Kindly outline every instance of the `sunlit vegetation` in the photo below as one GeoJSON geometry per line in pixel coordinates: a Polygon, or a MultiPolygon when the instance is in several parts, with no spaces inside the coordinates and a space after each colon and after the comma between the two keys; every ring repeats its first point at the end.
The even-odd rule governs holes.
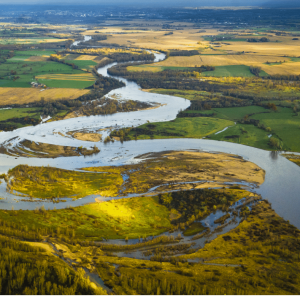
{"type": "MultiPolygon", "coordinates": [[[[32,241],[42,241],[44,237],[51,237],[75,245],[79,243],[85,246],[85,241],[98,241],[103,239],[113,239],[144,238],[157,235],[170,230],[182,229],[185,235],[194,235],[206,229],[199,223],[194,223],[195,219],[201,220],[212,212],[221,209],[225,211],[231,205],[240,199],[254,196],[251,192],[239,189],[200,189],[200,190],[176,192],[154,196],[121,199],[58,210],[47,210],[43,207],[32,211],[10,211],[0,210],[0,234],[7,236],[12,236],[32,241]]],[[[121,251],[142,247],[148,244],[117,246],[106,244],[100,244],[102,250],[111,251],[117,250],[121,251]]],[[[164,240],[159,239],[149,241],[151,245],[158,244],[164,240]]],[[[166,242],[175,241],[166,238],[166,242]]]]}
{"type": "Polygon", "coordinates": [[[221,107],[248,106],[254,104],[264,103],[269,101],[278,104],[280,103],[286,106],[291,106],[297,103],[300,93],[299,82],[291,82],[285,79],[281,81],[280,77],[276,80],[263,80],[256,77],[252,78],[237,78],[231,77],[225,78],[211,77],[207,77],[204,82],[199,82],[198,85],[202,89],[200,90],[191,88],[191,87],[157,88],[150,90],[152,92],[172,95],[188,99],[194,101],[201,101],[203,106],[206,103],[213,107],[221,107]]]}
{"type": "Polygon", "coordinates": [[[51,199],[51,198],[72,197],[75,199],[92,194],[100,194],[110,196],[115,196],[119,188],[123,181],[122,177],[116,174],[94,173],[70,171],[48,167],[32,167],[25,165],[20,165],[9,171],[8,176],[14,178],[11,178],[7,186],[8,190],[15,190],[31,197],[51,199]]]}
{"type": "Polygon", "coordinates": [[[75,271],[60,259],[56,257],[43,248],[30,245],[30,244],[8,237],[0,236],[0,256],[1,260],[0,271],[1,276],[0,281],[0,291],[1,295],[71,295],[86,294],[103,295],[107,293],[93,284],[85,277],[85,272],[81,269],[75,271]]]}
{"type": "Polygon", "coordinates": [[[112,132],[110,136],[122,136],[123,140],[138,139],[152,139],[163,138],[161,139],[170,138],[201,138],[219,131],[226,127],[234,125],[233,121],[210,118],[202,117],[204,118],[179,118],[171,122],[162,122],[145,124],[138,127],[132,129],[127,133],[126,129],[112,132]]]}
{"type": "Polygon", "coordinates": [[[39,101],[42,97],[43,98],[48,101],[51,100],[59,100],[65,98],[73,100],[79,97],[88,93],[88,90],[70,89],[47,89],[43,91],[33,88],[0,88],[0,97],[1,105],[25,104],[31,103],[35,101],[39,101]]]}
{"type": "Polygon", "coordinates": [[[282,150],[299,151],[300,147],[299,140],[294,138],[300,127],[300,120],[297,112],[290,108],[276,107],[275,111],[272,109],[259,112],[259,108],[253,110],[249,109],[249,113],[242,109],[233,108],[219,109],[213,109],[216,113],[216,117],[221,117],[223,116],[230,119],[234,118],[236,113],[236,117],[240,117],[242,112],[246,114],[242,118],[238,120],[238,124],[221,133],[210,136],[212,139],[230,141],[269,150],[282,150]]]}
{"type": "Polygon", "coordinates": [[[174,257],[171,262],[161,262],[142,260],[130,258],[110,257],[102,256],[97,259],[97,266],[99,273],[106,283],[120,294],[149,294],[178,295],[182,294],[227,295],[236,294],[240,295],[249,294],[299,294],[299,273],[298,242],[299,230],[282,219],[271,209],[269,204],[264,201],[255,205],[247,218],[235,229],[226,234],[221,235],[194,254],[174,257]]]}
{"type": "Polygon", "coordinates": [[[280,154],[285,157],[289,160],[293,162],[299,166],[300,166],[300,157],[299,155],[291,154],[280,154]]]}

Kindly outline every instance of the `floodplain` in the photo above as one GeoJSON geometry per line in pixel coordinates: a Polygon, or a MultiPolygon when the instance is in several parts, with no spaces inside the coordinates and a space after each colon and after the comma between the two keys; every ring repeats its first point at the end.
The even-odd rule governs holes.
{"type": "MultiPolygon", "coordinates": [[[[273,172],[280,172],[285,179],[285,166],[297,175],[299,162],[300,60],[299,25],[293,11],[278,14],[277,10],[254,9],[250,13],[266,15],[257,25],[248,15],[250,8],[216,10],[222,22],[214,20],[215,9],[205,9],[207,16],[201,22],[182,16],[182,12],[155,12],[145,21],[143,15],[120,20],[110,12],[105,22],[90,21],[89,14],[85,25],[66,13],[65,20],[53,14],[53,23],[35,23],[21,16],[14,22],[0,22],[0,162],[0,223],[0,294],[15,294],[180,295],[287,295],[300,293],[299,260],[299,228],[282,216],[283,212],[272,207],[279,207],[269,183],[278,184],[273,172]],[[252,147],[261,149],[258,155],[268,155],[275,163],[265,169],[245,152],[239,157],[237,143],[251,152],[252,147]],[[1,204],[25,202],[21,208],[2,209],[1,204]],[[165,143],[165,150],[153,146],[155,141],[165,143]],[[212,151],[208,146],[216,143],[221,151],[212,151]],[[173,139],[174,150],[166,150],[168,145],[173,139]],[[238,23],[227,22],[239,14],[238,23]],[[126,143],[132,143],[132,148],[125,149],[126,143]],[[191,140],[200,141],[195,148],[191,140]],[[176,14],[183,20],[173,19],[176,14]]],[[[296,211],[298,204],[282,199],[286,211],[296,211]]],[[[183,13],[189,16],[199,13],[197,9],[184,8],[183,13]]],[[[294,198],[293,187],[288,185],[291,190],[284,196],[294,198]]]]}

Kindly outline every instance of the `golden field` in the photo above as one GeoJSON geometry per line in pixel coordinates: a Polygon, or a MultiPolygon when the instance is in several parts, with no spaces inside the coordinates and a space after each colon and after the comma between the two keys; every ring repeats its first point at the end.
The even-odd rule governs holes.
{"type": "Polygon", "coordinates": [[[145,31],[131,30],[122,30],[122,28],[115,28],[115,32],[123,32],[126,34],[112,34],[111,28],[107,28],[102,31],[102,35],[109,31],[109,35],[106,41],[101,41],[101,44],[110,43],[116,43],[120,45],[129,46],[131,47],[161,50],[178,49],[198,49],[200,45],[196,43],[200,41],[201,35],[196,32],[200,30],[190,29],[174,31],[172,35],[164,35],[170,32],[169,30],[151,30],[145,31]]]}
{"type": "Polygon", "coordinates": [[[48,74],[36,76],[37,79],[57,80],[64,80],[81,81],[90,81],[94,82],[95,80],[95,78],[89,73],[84,73],[80,74],[48,74]]]}
{"type": "Polygon", "coordinates": [[[284,36],[274,37],[267,36],[270,40],[270,42],[264,43],[260,43],[238,42],[229,42],[228,45],[222,44],[220,49],[226,51],[230,50],[231,51],[241,52],[239,51],[251,52],[257,55],[286,56],[300,56],[300,40],[292,40],[292,37],[288,36],[284,36]]]}
{"type": "MultiPolygon", "coordinates": [[[[259,35],[253,30],[234,30],[227,32],[221,29],[203,28],[205,31],[201,33],[201,30],[192,28],[190,23],[186,28],[180,30],[161,30],[160,26],[163,25],[159,21],[155,22],[149,21],[149,30],[125,30],[121,27],[109,27],[98,30],[100,34],[109,34],[108,39],[100,43],[116,43],[120,45],[136,48],[141,48],[161,50],[169,50],[173,49],[182,50],[197,50],[206,56],[178,57],[170,57],[165,61],[153,65],[156,66],[170,66],[191,67],[205,65],[221,66],[234,65],[260,66],[265,72],[271,75],[277,74],[292,75],[296,75],[300,74],[300,63],[291,61],[289,57],[298,57],[300,54],[300,40],[292,40],[292,36],[277,36],[273,33],[263,33],[259,35]],[[246,41],[234,41],[234,40],[215,42],[206,41],[205,36],[223,35],[221,34],[234,34],[236,39],[246,39],[253,36],[262,37],[267,37],[270,42],[263,43],[259,42],[255,43],[251,43],[246,41]],[[265,64],[267,61],[271,63],[287,61],[281,64],[273,65],[265,64]],[[228,54],[226,55],[214,55],[210,56],[207,54],[228,54]],[[174,34],[165,35],[172,31],[174,34]],[[244,52],[244,54],[238,55],[236,54],[244,52]]],[[[142,24],[137,21],[132,21],[132,26],[138,26],[142,24]]],[[[158,69],[151,70],[146,68],[145,71],[158,71],[158,69]]],[[[91,56],[93,51],[98,51],[95,49],[91,49],[91,56]]],[[[87,34],[97,34],[89,31],[87,34]]],[[[107,51],[111,52],[111,48],[107,51]]]]}
{"type": "Polygon", "coordinates": [[[239,65],[255,66],[259,66],[267,73],[271,75],[279,74],[290,75],[300,75],[300,62],[293,62],[289,57],[276,56],[268,55],[270,56],[245,54],[243,55],[206,55],[192,56],[188,57],[186,56],[170,57],[163,61],[152,65],[157,67],[161,66],[182,67],[199,67],[202,65],[220,66],[239,65]],[[274,63],[280,61],[283,63],[275,65],[269,65],[265,63],[267,62],[274,63]]]}
{"type": "Polygon", "coordinates": [[[81,55],[74,60],[93,60],[97,58],[97,56],[85,55],[81,55]]]}
{"type": "Polygon", "coordinates": [[[14,88],[4,87],[0,89],[0,105],[4,105],[23,104],[30,103],[36,101],[40,101],[42,97],[46,100],[58,100],[63,98],[74,99],[78,98],[78,97],[88,93],[88,90],[73,89],[63,88],[55,88],[43,90],[38,89],[34,88],[14,88]]]}

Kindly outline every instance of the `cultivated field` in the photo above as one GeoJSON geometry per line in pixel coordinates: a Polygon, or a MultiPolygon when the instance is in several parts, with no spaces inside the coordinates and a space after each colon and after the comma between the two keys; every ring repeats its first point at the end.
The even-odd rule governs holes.
{"type": "Polygon", "coordinates": [[[54,80],[65,80],[84,81],[90,81],[94,82],[95,80],[95,78],[89,73],[84,73],[80,74],[48,74],[36,76],[36,79],[41,80],[39,79],[54,80]]]}
{"type": "MultiPolygon", "coordinates": [[[[257,55],[245,54],[243,55],[207,55],[185,56],[174,56],[168,58],[164,61],[153,64],[153,66],[192,67],[204,65],[217,66],[242,66],[240,65],[249,66],[258,66],[262,68],[266,73],[272,75],[276,74],[280,74],[289,75],[289,74],[296,75],[300,74],[300,62],[292,60],[295,58],[269,55],[257,55]],[[267,64],[268,61],[271,64],[267,64]]],[[[213,73],[209,74],[213,76],[213,73]]]]}
{"type": "Polygon", "coordinates": [[[11,44],[33,44],[58,42],[62,42],[68,40],[66,39],[61,39],[49,38],[45,37],[47,38],[30,38],[26,39],[20,38],[0,38],[0,44],[6,45],[11,44]]]}
{"type": "Polygon", "coordinates": [[[0,105],[4,105],[23,104],[29,103],[41,100],[42,96],[46,100],[58,100],[63,98],[74,99],[78,98],[78,97],[88,93],[90,91],[86,90],[74,89],[69,89],[65,88],[61,89],[57,88],[42,90],[34,88],[9,88],[3,87],[5,88],[0,88],[0,105]]]}
{"type": "Polygon", "coordinates": [[[76,58],[74,59],[77,60],[91,60],[91,61],[97,58],[98,56],[85,55],[81,55],[76,58]]]}

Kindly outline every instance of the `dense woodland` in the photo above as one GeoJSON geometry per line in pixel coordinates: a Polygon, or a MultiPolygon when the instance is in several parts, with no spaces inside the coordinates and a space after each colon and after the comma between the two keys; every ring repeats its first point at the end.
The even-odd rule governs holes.
{"type": "Polygon", "coordinates": [[[95,294],[96,292],[91,286],[89,281],[84,276],[84,270],[79,270],[76,272],[60,259],[46,253],[44,249],[32,246],[9,237],[0,236],[0,293],[3,295],[78,295],[95,294]]]}

